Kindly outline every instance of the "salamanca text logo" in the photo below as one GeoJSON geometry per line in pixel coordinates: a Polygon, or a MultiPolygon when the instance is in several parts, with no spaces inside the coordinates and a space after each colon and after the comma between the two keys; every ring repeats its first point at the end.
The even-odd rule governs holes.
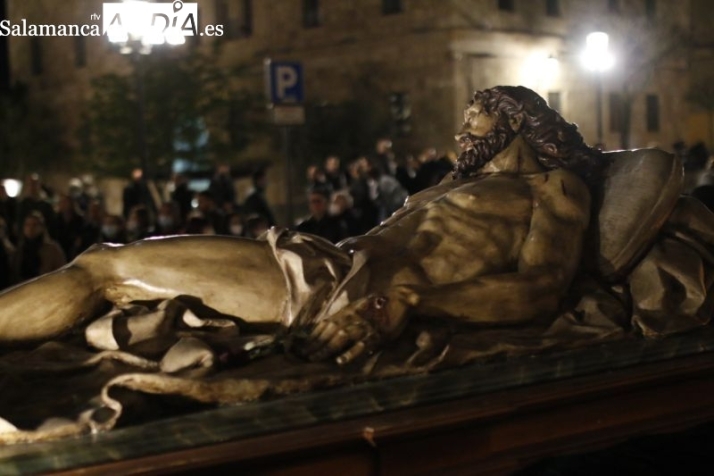
{"type": "Polygon", "coordinates": [[[85,24],[81,25],[73,24],[66,25],[66,24],[57,25],[39,24],[28,23],[26,19],[22,19],[20,23],[12,23],[7,19],[0,22],[0,36],[101,36],[99,25],[91,25],[85,24]]]}

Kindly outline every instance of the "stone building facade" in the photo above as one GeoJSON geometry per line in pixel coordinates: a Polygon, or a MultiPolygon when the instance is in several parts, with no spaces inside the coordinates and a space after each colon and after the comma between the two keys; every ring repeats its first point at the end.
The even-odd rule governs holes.
{"type": "MultiPolygon", "coordinates": [[[[694,53],[682,40],[682,35],[695,30],[707,0],[387,0],[198,0],[199,23],[224,25],[222,61],[228,64],[250,64],[254,71],[254,87],[260,87],[263,59],[292,60],[303,63],[307,100],[319,102],[337,101],[349,97],[355,84],[367,77],[384,91],[406,93],[410,101],[412,133],[400,143],[411,152],[430,145],[442,150],[454,149],[453,134],[461,124],[463,107],[475,90],[502,84],[521,84],[535,89],[568,119],[578,124],[588,143],[596,143],[596,76],[581,65],[580,57],[588,31],[608,31],[616,64],[601,76],[603,141],[609,149],[621,147],[622,102],[628,99],[630,119],[629,147],[656,145],[668,149],[674,141],[708,140],[705,126],[685,98],[696,63],[691,61],[694,53]]],[[[91,94],[91,78],[111,71],[131,73],[129,62],[110,47],[105,37],[75,38],[44,38],[10,37],[11,78],[28,83],[35,99],[50,103],[60,115],[70,141],[85,101],[91,94]]],[[[8,17],[12,22],[59,23],[102,23],[91,14],[101,12],[102,0],[35,0],[8,0],[8,17]]],[[[216,39],[199,38],[199,47],[208,47],[216,39]]],[[[388,101],[386,94],[373,100],[388,101]]]]}

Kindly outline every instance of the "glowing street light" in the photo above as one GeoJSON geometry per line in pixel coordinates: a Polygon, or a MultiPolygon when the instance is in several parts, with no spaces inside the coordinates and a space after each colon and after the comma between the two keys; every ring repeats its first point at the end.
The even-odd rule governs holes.
{"type": "Polygon", "coordinates": [[[4,186],[6,193],[9,197],[14,198],[16,197],[21,193],[23,183],[18,180],[14,179],[4,179],[2,182],[2,186],[4,186]]]}
{"type": "Polygon", "coordinates": [[[586,36],[586,48],[581,57],[583,63],[586,69],[602,73],[612,68],[615,62],[614,56],[609,51],[609,37],[607,33],[601,32],[592,32],[586,36]]]}
{"type": "Polygon", "coordinates": [[[614,66],[615,60],[614,56],[609,52],[609,37],[607,33],[601,32],[592,32],[586,36],[586,47],[581,57],[582,62],[585,68],[596,73],[596,104],[597,140],[599,144],[603,143],[602,92],[602,76],[604,72],[610,69],[614,66]]]}

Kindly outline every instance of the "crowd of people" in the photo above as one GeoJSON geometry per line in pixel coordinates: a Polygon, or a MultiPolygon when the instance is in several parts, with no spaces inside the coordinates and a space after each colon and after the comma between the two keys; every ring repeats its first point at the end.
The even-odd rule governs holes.
{"type": "MultiPolygon", "coordinates": [[[[218,165],[206,191],[194,192],[184,176],[178,174],[173,178],[167,200],[161,201],[160,194],[152,191],[141,170],[135,170],[128,185],[123,190],[121,214],[108,214],[101,198],[89,193],[78,184],[71,184],[66,193],[57,193],[45,185],[36,173],[27,177],[19,197],[10,197],[0,184],[0,289],[28,280],[60,267],[93,245],[100,243],[124,244],[149,237],[182,234],[217,234],[256,238],[277,223],[265,195],[267,183],[265,170],[258,170],[252,176],[252,190],[243,201],[239,202],[229,166],[218,165]]],[[[438,158],[435,149],[428,149],[418,156],[398,163],[388,139],[380,139],[373,155],[358,158],[344,167],[337,156],[327,157],[323,163],[309,166],[307,171],[308,181],[307,199],[309,215],[291,226],[296,230],[317,235],[336,243],[347,237],[365,233],[402,206],[407,196],[439,182],[452,168],[452,161],[445,157],[438,158]]]]}
{"type": "Polygon", "coordinates": [[[402,161],[397,161],[390,139],[380,139],[377,143],[375,154],[358,158],[343,168],[338,156],[328,156],[322,165],[310,165],[307,170],[309,216],[296,226],[296,230],[317,235],[336,243],[347,237],[362,234],[374,227],[403,205],[406,197],[440,182],[453,168],[453,159],[445,156],[439,157],[435,149],[429,147],[416,157],[411,156],[402,161]]]}

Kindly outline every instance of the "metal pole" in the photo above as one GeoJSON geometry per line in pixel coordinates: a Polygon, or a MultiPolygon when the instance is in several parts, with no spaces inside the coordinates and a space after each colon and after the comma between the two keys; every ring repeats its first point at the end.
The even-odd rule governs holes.
{"type": "Polygon", "coordinates": [[[600,146],[603,146],[603,129],[602,98],[603,94],[602,77],[602,73],[598,71],[596,75],[596,110],[597,132],[597,141],[600,146]]]}
{"type": "Polygon", "coordinates": [[[284,126],[281,128],[282,132],[282,136],[283,155],[285,159],[285,170],[286,192],[286,214],[288,227],[294,226],[293,203],[292,156],[291,137],[291,130],[290,126],[284,126]]]}
{"type": "Polygon", "coordinates": [[[145,96],[144,75],[144,69],[143,60],[139,52],[135,52],[133,55],[135,71],[137,102],[137,145],[141,168],[145,179],[152,179],[152,171],[149,170],[148,163],[148,152],[146,138],[145,96]]]}

